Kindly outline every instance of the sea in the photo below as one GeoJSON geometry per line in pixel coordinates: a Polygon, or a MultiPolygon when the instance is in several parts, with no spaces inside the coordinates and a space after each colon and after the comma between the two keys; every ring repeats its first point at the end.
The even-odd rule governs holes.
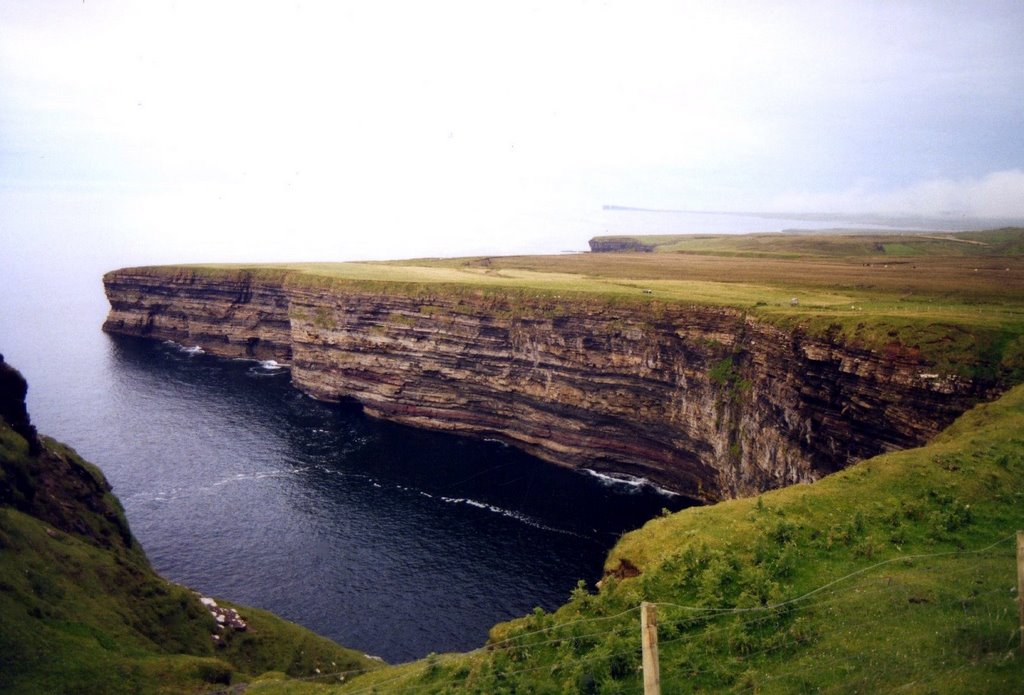
{"type": "MultiPolygon", "coordinates": [[[[29,379],[29,410],[40,431],[68,443],[104,471],[125,508],[132,529],[159,573],[200,593],[270,610],[345,645],[393,662],[481,646],[494,623],[563,604],[581,579],[591,588],[600,577],[607,552],[621,535],[663,512],[685,508],[691,501],[635,479],[613,479],[540,461],[504,444],[419,430],[369,418],[354,404],[324,404],[293,389],[285,365],[213,357],[195,346],[108,335],[100,330],[108,307],[100,284],[103,271],[132,263],[131,248],[116,256],[91,255],[83,249],[75,263],[49,263],[47,257],[7,259],[0,280],[0,353],[29,379]]],[[[592,225],[594,233],[767,231],[830,225],[805,218],[789,220],[733,215],[668,215],[662,212],[609,210],[592,225]]],[[[588,236],[556,237],[526,253],[585,249],[588,236]]]]}

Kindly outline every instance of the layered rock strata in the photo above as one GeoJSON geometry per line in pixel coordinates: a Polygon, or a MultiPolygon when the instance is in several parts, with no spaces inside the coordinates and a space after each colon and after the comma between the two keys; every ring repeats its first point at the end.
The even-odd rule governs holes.
{"type": "Polygon", "coordinates": [[[111,308],[104,330],[198,345],[215,354],[290,362],[293,385],[320,400],[356,399],[370,415],[421,427],[501,440],[557,464],[641,477],[699,499],[715,500],[814,479],[862,458],[923,443],[986,393],[979,385],[950,376],[937,376],[915,351],[895,345],[884,351],[862,350],[829,337],[787,332],[734,309],[649,303],[641,309],[584,297],[528,296],[516,292],[456,287],[312,281],[308,276],[239,271],[124,269],[104,277],[111,308]]]}
{"type": "Polygon", "coordinates": [[[103,328],[108,332],[161,338],[187,345],[196,345],[221,356],[288,361],[291,355],[290,323],[288,317],[289,299],[283,288],[284,273],[261,273],[261,282],[254,281],[253,272],[239,271],[223,274],[206,274],[190,269],[180,269],[168,275],[146,275],[144,271],[117,271],[104,275],[105,289],[111,308],[103,328]]]}

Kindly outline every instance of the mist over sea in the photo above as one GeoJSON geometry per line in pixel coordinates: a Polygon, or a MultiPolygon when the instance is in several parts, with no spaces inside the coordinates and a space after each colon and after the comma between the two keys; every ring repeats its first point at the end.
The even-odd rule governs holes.
{"type": "MultiPolygon", "coordinates": [[[[41,432],[65,441],[104,470],[125,506],[130,524],[159,572],[205,593],[268,609],[348,645],[393,661],[482,645],[490,624],[529,612],[536,605],[550,610],[564,602],[578,579],[597,580],[605,554],[619,535],[668,508],[678,509],[687,502],[643,486],[618,483],[554,467],[499,444],[423,432],[366,418],[357,407],[320,404],[290,388],[288,371],[272,364],[220,359],[181,346],[106,335],[99,330],[107,309],[101,282],[103,272],[122,266],[164,262],[254,260],[267,251],[240,249],[235,257],[207,257],[199,247],[189,259],[120,247],[80,246],[70,232],[66,245],[16,245],[0,276],[0,352],[29,379],[29,411],[41,432]]],[[[547,228],[558,230],[515,246],[497,242],[494,252],[549,253],[586,250],[589,237],[600,234],[724,233],[838,226],[835,221],[602,209],[547,228]]],[[[465,253],[490,253],[485,240],[465,253]]]]}

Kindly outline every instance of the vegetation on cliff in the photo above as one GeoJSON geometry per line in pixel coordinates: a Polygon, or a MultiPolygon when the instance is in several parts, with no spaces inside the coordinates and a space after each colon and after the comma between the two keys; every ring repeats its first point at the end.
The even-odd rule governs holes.
{"type": "Polygon", "coordinates": [[[263,611],[238,606],[247,624],[246,629],[221,628],[195,592],[157,576],[131,532],[121,507],[99,469],[81,459],[73,450],[51,439],[36,436],[24,406],[25,380],[0,358],[0,617],[0,691],[23,693],[205,692],[252,679],[266,672],[278,672],[307,677],[321,671],[376,668],[379,663],[263,611]]]}

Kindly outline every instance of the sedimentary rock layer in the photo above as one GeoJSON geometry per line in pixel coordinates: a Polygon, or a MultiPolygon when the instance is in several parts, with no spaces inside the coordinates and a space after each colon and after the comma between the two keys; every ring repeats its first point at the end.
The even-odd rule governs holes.
{"type": "Polygon", "coordinates": [[[211,352],[223,356],[288,361],[292,353],[288,312],[289,300],[282,287],[283,273],[276,279],[254,282],[252,273],[241,271],[226,274],[206,275],[183,269],[167,275],[147,275],[142,269],[136,272],[118,271],[105,275],[104,283],[111,310],[104,324],[104,330],[115,333],[161,338],[189,345],[199,345],[211,352]]]}
{"type": "Polygon", "coordinates": [[[859,349],[832,338],[782,330],[735,309],[650,303],[642,310],[586,297],[527,296],[508,290],[311,281],[308,276],[266,272],[126,269],[104,277],[111,308],[104,330],[198,345],[215,354],[289,362],[294,386],[326,402],[354,398],[372,415],[421,427],[501,440],[560,465],[638,476],[700,499],[715,500],[813,479],[865,457],[922,443],[985,394],[977,384],[950,376],[936,376],[914,351],[895,345],[884,351],[859,349]]]}

